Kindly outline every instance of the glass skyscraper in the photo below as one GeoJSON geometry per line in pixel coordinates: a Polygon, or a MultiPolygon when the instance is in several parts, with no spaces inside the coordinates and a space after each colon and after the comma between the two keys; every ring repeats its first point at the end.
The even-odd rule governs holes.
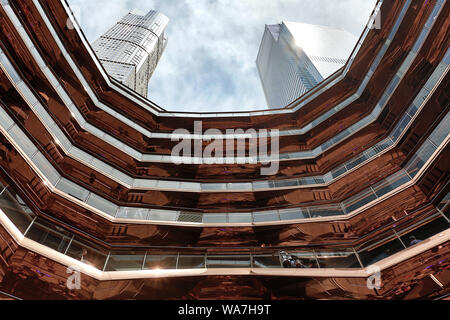
{"type": "Polygon", "coordinates": [[[295,100],[344,65],[357,41],[356,37],[349,32],[328,27],[292,22],[284,22],[280,24],[266,25],[256,62],[265,95],[269,108],[279,108],[284,107],[295,100]]]}
{"type": "Polygon", "coordinates": [[[109,75],[129,87],[143,96],[147,97],[148,85],[150,79],[158,63],[167,44],[167,39],[164,34],[164,32],[169,20],[166,16],[153,10],[143,16],[131,13],[127,15],[92,44],[93,48],[99,59],[109,75]]]}

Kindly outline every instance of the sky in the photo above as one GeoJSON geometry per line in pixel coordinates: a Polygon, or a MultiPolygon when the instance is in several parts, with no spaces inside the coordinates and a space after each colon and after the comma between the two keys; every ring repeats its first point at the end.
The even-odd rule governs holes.
{"type": "Polygon", "coordinates": [[[125,0],[67,0],[89,41],[93,42],[129,12],[134,11],[145,13],[153,9],[165,14],[170,20],[166,33],[168,44],[150,81],[148,98],[166,110],[195,112],[241,111],[267,109],[267,106],[255,63],[265,24],[273,24],[290,21],[324,25],[349,31],[359,38],[377,1],[375,0],[125,0]]]}

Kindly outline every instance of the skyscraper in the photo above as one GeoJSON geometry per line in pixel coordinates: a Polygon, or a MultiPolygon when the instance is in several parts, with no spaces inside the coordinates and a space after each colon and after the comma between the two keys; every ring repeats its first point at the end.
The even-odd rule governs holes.
{"type": "Polygon", "coordinates": [[[99,59],[109,75],[145,97],[147,97],[148,85],[150,79],[156,67],[167,44],[167,39],[164,34],[164,32],[169,20],[166,16],[153,10],[152,10],[144,16],[131,13],[128,14],[103,35],[92,44],[93,48],[99,59]]]}
{"type": "Polygon", "coordinates": [[[349,32],[328,27],[292,22],[284,22],[280,24],[266,25],[256,62],[265,95],[269,108],[281,108],[292,102],[343,66],[346,62],[357,41],[356,37],[349,32]]]}

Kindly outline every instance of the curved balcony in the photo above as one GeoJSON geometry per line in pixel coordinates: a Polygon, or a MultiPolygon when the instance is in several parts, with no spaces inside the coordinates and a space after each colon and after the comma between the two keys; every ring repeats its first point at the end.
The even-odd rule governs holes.
{"type": "MultiPolygon", "coordinates": [[[[445,117],[404,168],[391,176],[364,190],[352,197],[338,204],[323,206],[304,207],[293,209],[286,209],[266,211],[253,211],[253,213],[231,214],[227,212],[216,215],[214,219],[226,218],[222,223],[227,223],[236,216],[240,219],[246,216],[252,219],[249,223],[266,223],[272,221],[281,221],[282,214],[287,214],[288,220],[293,214],[301,215],[297,218],[312,218],[344,215],[351,216],[363,210],[370,203],[374,204],[385,198],[386,194],[392,194],[392,190],[396,190],[405,185],[409,185],[420,177],[419,172],[423,173],[429,163],[438,156],[447,144],[449,137],[448,117],[445,117]]],[[[45,184],[55,192],[77,205],[93,211],[109,220],[122,219],[129,216],[141,221],[153,216],[158,218],[150,220],[163,220],[167,219],[180,221],[203,222],[204,215],[193,212],[167,210],[167,209],[150,210],[142,207],[141,208],[121,207],[89,191],[78,185],[72,184],[58,173],[36,148],[28,150],[22,147],[20,151],[21,156],[25,158],[45,184]]],[[[9,142],[16,146],[24,143],[29,147],[26,139],[12,139],[11,132],[17,133],[15,124],[10,118],[4,117],[5,121],[11,121],[5,125],[9,130],[2,130],[4,135],[8,137],[9,142]]]]}
{"type": "MultiPolygon", "coordinates": [[[[379,1],[346,66],[282,110],[201,114],[166,111],[128,89],[106,75],[64,0],[6,0],[0,2],[0,96],[0,296],[27,297],[43,292],[49,297],[111,298],[148,296],[169,297],[298,297],[298,288],[308,297],[323,298],[331,295],[352,298],[436,297],[446,291],[450,231],[448,142],[450,138],[450,120],[447,89],[450,52],[446,35],[450,5],[442,0],[379,1]],[[169,153],[175,145],[173,129],[186,128],[182,137],[203,143],[218,136],[210,131],[198,135],[192,130],[199,119],[205,128],[280,129],[279,133],[258,132],[256,138],[268,138],[267,147],[280,147],[275,159],[262,155],[247,159],[251,163],[239,163],[235,155],[222,157],[222,163],[189,154],[178,167],[169,153]],[[81,271],[84,287],[78,292],[68,292],[64,285],[68,269],[81,271]],[[366,285],[374,267],[381,272],[383,286],[374,290],[366,285]],[[258,173],[267,161],[279,164],[279,172],[266,178],[258,173]],[[435,285],[431,291],[405,289],[406,285],[424,284],[428,279],[435,285]],[[383,18],[381,30],[370,30],[375,18],[381,12],[383,18]],[[74,21],[75,30],[65,29],[67,19],[74,21]],[[32,293],[26,291],[31,282],[37,289],[32,293]],[[413,279],[400,285],[400,277],[413,279]],[[224,288],[222,295],[211,288],[224,288]]],[[[231,138],[249,138],[244,132],[231,138]]],[[[243,156],[251,151],[251,138],[243,156]]]]}
{"type": "MultiPolygon", "coordinates": [[[[4,196],[5,188],[0,193],[1,200],[0,221],[3,226],[19,246],[52,260],[53,262],[82,272],[84,276],[91,277],[100,281],[182,277],[215,276],[252,276],[315,277],[323,278],[332,277],[367,279],[375,265],[381,274],[396,266],[406,265],[417,256],[423,258],[428,255],[427,251],[433,251],[430,260],[434,263],[426,269],[444,268],[449,262],[447,258],[450,220],[448,212],[449,196],[445,197],[428,218],[419,220],[407,226],[401,224],[392,228],[386,232],[376,234],[367,240],[363,239],[358,245],[349,247],[339,246],[299,248],[291,247],[263,248],[212,248],[207,251],[203,248],[154,248],[150,249],[134,248],[126,250],[106,250],[62,229],[31,218],[31,211],[13,198],[4,196]]],[[[5,255],[4,249],[1,256],[7,261],[20,251],[19,247],[10,245],[9,255],[5,255]]],[[[40,265],[35,257],[32,264],[40,265]]],[[[388,278],[386,282],[393,281],[388,278]]]]}
{"type": "MultiPolygon", "coordinates": [[[[139,155],[139,151],[133,150],[128,146],[115,140],[115,138],[110,137],[108,134],[102,133],[96,130],[96,135],[100,134],[101,138],[110,142],[110,143],[115,141],[117,146],[121,150],[128,150],[128,156],[134,157],[143,161],[150,162],[154,161],[159,162],[168,162],[165,156],[158,155],[143,157],[139,155]]],[[[49,70],[48,72],[43,72],[48,76],[50,73],[50,81],[57,89],[59,95],[69,108],[72,108],[71,112],[78,120],[81,126],[82,127],[88,125],[87,124],[80,112],[75,110],[76,109],[75,105],[71,102],[69,97],[61,86],[56,86],[59,82],[52,74],[49,70]]],[[[437,15],[442,7],[442,3],[437,3],[433,11],[427,21],[427,26],[423,29],[420,38],[419,45],[415,45],[412,52],[405,61],[404,65],[410,65],[415,55],[420,48],[420,44],[427,38],[426,35],[430,30],[437,15]]],[[[316,158],[317,154],[324,151],[324,144],[320,147],[316,147],[312,152],[298,152],[282,154],[281,161],[293,161],[293,159],[315,156],[316,158]]],[[[365,87],[379,64],[389,45],[386,45],[396,32],[395,27],[390,36],[385,44],[385,50],[381,51],[378,57],[372,66],[371,70],[364,81],[365,87]]],[[[324,121],[329,116],[343,109],[346,106],[340,105],[332,109],[330,114],[329,112],[325,115],[310,125],[306,126],[311,128],[316,125],[324,121]]],[[[341,133],[339,137],[334,138],[326,143],[325,144],[325,149],[329,149],[333,143],[339,142],[351,133],[346,131],[345,134],[341,133]]],[[[349,129],[353,133],[367,124],[368,119],[365,118],[349,129]]],[[[395,87],[398,85],[399,79],[395,78],[388,88],[389,92],[385,93],[386,97],[382,98],[383,101],[387,100],[386,94],[390,95],[395,87]]],[[[31,51],[37,61],[43,61],[39,55],[35,47],[31,46],[31,51]]],[[[22,27],[21,36],[26,38],[25,43],[31,43],[31,40],[27,36],[22,27]]],[[[362,86],[358,89],[359,95],[364,91],[362,86]]],[[[404,73],[406,66],[402,66],[401,70],[404,73]]],[[[293,144],[289,143],[290,146],[296,146],[298,143],[293,144]]],[[[295,133],[292,129],[289,134],[293,133],[298,134],[299,132],[295,133]]],[[[9,13],[10,17],[15,13],[9,13]]],[[[281,136],[287,133],[281,132],[281,136]]],[[[257,163],[260,159],[254,159],[257,163]]],[[[40,63],[42,69],[44,64],[40,63]]],[[[319,131],[324,131],[323,129],[319,128],[319,131]]],[[[21,23],[16,19],[16,23],[21,23]]],[[[44,70],[48,70],[46,66],[44,70]]],[[[383,75],[385,77],[385,71],[383,75]]],[[[360,110],[360,107],[356,108],[360,110]]],[[[372,112],[371,116],[374,116],[372,112]]],[[[12,10],[7,10],[8,12],[12,10]]],[[[425,19],[423,19],[424,23],[425,19]]]]}
{"type": "MultiPolygon", "coordinates": [[[[45,168],[46,172],[44,180],[50,183],[54,188],[58,183],[64,190],[64,191],[72,189],[72,192],[79,194],[84,201],[90,197],[90,191],[83,188],[61,176],[46,159],[40,152],[36,153],[37,148],[33,146],[22,131],[16,126],[11,126],[11,124],[15,122],[5,113],[2,118],[4,118],[3,122],[3,132],[8,132],[10,142],[14,144],[22,143],[21,154],[23,154],[23,151],[28,149],[28,156],[39,158],[40,165],[34,164],[34,168],[45,168]],[[16,135],[16,140],[10,134],[16,135]],[[11,141],[12,139],[16,141],[11,141]]],[[[447,58],[444,58],[440,65],[436,69],[427,82],[403,117],[402,120],[395,129],[392,136],[400,138],[401,129],[404,130],[413,119],[411,115],[420,110],[423,105],[419,107],[417,105],[422,101],[426,101],[428,96],[430,95],[430,91],[434,91],[439,84],[442,78],[446,73],[448,68],[445,63],[447,58]]],[[[198,184],[197,187],[200,185],[206,189],[204,190],[196,188],[188,191],[199,192],[204,191],[209,193],[213,190],[217,190],[219,192],[238,192],[247,191],[242,189],[246,187],[246,184],[236,185],[237,189],[234,184],[222,184],[228,189],[221,188],[221,184],[198,184]],[[208,190],[207,187],[213,187],[208,190]]],[[[95,200],[103,202],[103,208],[112,208],[114,205],[104,198],[94,195],[94,197],[101,200],[95,200]]],[[[175,191],[180,191],[178,186],[181,184],[172,183],[174,186],[170,188],[171,184],[170,182],[166,182],[167,187],[175,191]]],[[[441,138],[446,136],[445,129],[439,127],[442,132],[439,133],[441,138]]],[[[342,206],[340,203],[332,212],[343,211],[338,208],[342,206]]],[[[8,61],[3,58],[4,65],[8,66],[8,61]]],[[[11,76],[17,80],[17,74],[12,73],[11,76]]],[[[253,184],[249,184],[250,190],[255,191],[253,188],[253,184]]],[[[69,145],[67,149],[71,149],[74,147],[69,145]]],[[[8,69],[12,72],[11,66],[10,64],[8,69]]],[[[40,112],[45,112],[45,110],[41,108],[40,112]]],[[[186,186],[194,187],[194,184],[188,185],[186,186]]],[[[105,166],[100,165],[104,171],[105,166]]],[[[329,207],[324,211],[330,211],[329,207]]],[[[114,211],[116,212],[121,209],[115,209],[114,211]]],[[[445,127],[445,118],[444,121],[443,127],[445,127]]],[[[154,183],[154,181],[149,181],[147,182],[154,183]]],[[[28,162],[34,162],[29,159],[28,162]]],[[[47,126],[51,126],[50,122],[47,126]]],[[[86,160],[83,162],[91,162],[86,160]]],[[[76,196],[79,200],[80,196],[76,196]]],[[[273,216],[273,212],[269,214],[273,216]]],[[[78,150],[82,153],[84,151],[78,150]]],[[[361,197],[356,196],[357,199],[361,197]]],[[[371,194],[374,192],[368,192],[371,194]]]]}
{"type": "MultiPolygon", "coordinates": [[[[77,157],[81,162],[88,163],[94,162],[99,164],[96,166],[97,171],[107,176],[111,176],[111,171],[114,179],[120,181],[122,186],[141,189],[143,185],[153,189],[189,192],[224,192],[267,191],[273,189],[287,189],[300,188],[308,183],[312,183],[314,187],[318,187],[322,181],[330,182],[330,172],[326,175],[322,177],[315,177],[299,179],[292,179],[271,183],[271,181],[265,182],[243,183],[230,183],[226,184],[214,183],[210,184],[190,183],[148,180],[133,179],[122,174],[118,171],[104,163],[90,160],[89,156],[81,150],[75,149],[66,138],[62,134],[55,137],[55,141],[66,141],[62,143],[66,150],[73,150],[72,157],[74,157],[73,153],[80,155],[84,154],[87,157],[77,157]],[[182,186],[185,186],[184,190],[182,186]]],[[[395,138],[398,134],[400,129],[408,126],[408,120],[411,122],[412,109],[417,111],[423,107],[416,106],[423,100],[427,100],[430,91],[437,82],[439,77],[443,74],[445,68],[445,64],[441,63],[432,75],[426,84],[393,132],[395,138]]],[[[38,112],[45,119],[51,121],[41,106],[38,112]]],[[[363,156],[351,161],[350,167],[365,157],[363,156]]],[[[17,73],[10,73],[13,78],[17,79],[17,73]]],[[[48,122],[47,127],[55,126],[53,122],[48,122]]],[[[376,145],[371,151],[369,148],[368,152],[378,149],[379,145],[376,145]]],[[[6,67],[8,64],[5,56],[3,59],[6,67]]],[[[338,169],[342,174],[346,172],[341,168],[338,169]]],[[[14,71],[9,64],[10,72],[14,71]]],[[[384,140],[380,145],[384,147],[384,140]]],[[[388,138],[385,143],[390,143],[388,138]]],[[[343,167],[348,167],[348,164],[343,167]]]]}

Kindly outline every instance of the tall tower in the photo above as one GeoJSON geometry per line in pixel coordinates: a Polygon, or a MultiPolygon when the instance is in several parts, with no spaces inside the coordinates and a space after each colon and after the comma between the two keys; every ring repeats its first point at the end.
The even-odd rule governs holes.
{"type": "Polygon", "coordinates": [[[92,44],[93,48],[102,64],[109,75],[143,96],[147,97],[148,85],[150,79],[156,67],[167,44],[167,39],[164,34],[164,32],[169,20],[166,16],[153,10],[144,16],[130,13],[117,23],[103,35],[92,44]]]}
{"type": "Polygon", "coordinates": [[[269,108],[281,108],[292,102],[343,66],[346,62],[358,39],[349,32],[322,26],[291,22],[283,22],[280,24],[266,25],[256,62],[265,95],[269,108]]]}

